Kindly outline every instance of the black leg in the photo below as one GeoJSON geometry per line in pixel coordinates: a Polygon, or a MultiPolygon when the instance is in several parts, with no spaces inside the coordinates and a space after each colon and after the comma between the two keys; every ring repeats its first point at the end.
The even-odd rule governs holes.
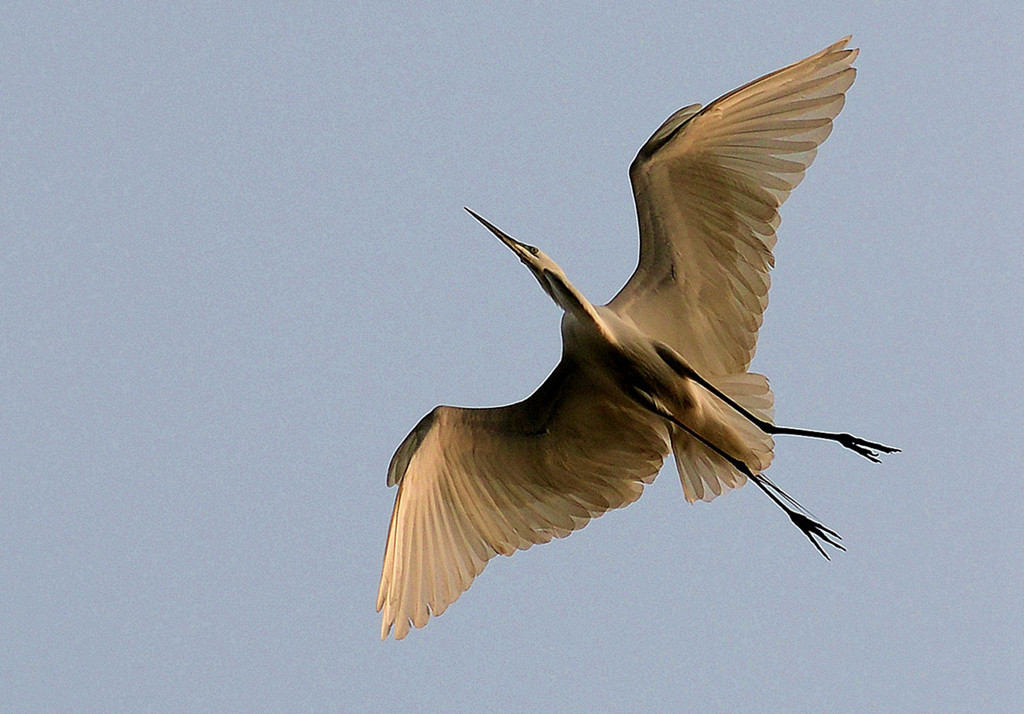
{"type": "Polygon", "coordinates": [[[825,543],[844,551],[845,547],[836,541],[842,539],[838,533],[802,513],[787,505],[787,501],[797,508],[806,510],[784,491],[763,475],[753,473],[745,462],[729,454],[674,417],[649,394],[639,389],[635,389],[635,396],[642,405],[682,429],[724,459],[754,483],[778,506],[788,515],[790,519],[810,541],[822,556],[830,561],[830,557],[816,538],[825,543]]]}
{"type": "Polygon", "coordinates": [[[792,500],[788,495],[765,477],[761,475],[754,475],[748,477],[774,502],[787,513],[793,523],[800,529],[821,555],[830,561],[830,557],[815,538],[819,538],[823,542],[844,551],[847,549],[836,540],[842,540],[839,534],[809,517],[788,507],[772,490],[778,491],[788,500],[792,500]]]}
{"type": "Polygon", "coordinates": [[[667,346],[658,345],[655,350],[677,373],[698,383],[768,434],[777,435],[785,434],[830,440],[834,441],[876,463],[880,462],[879,453],[890,454],[900,452],[898,448],[866,440],[847,433],[838,433],[781,426],[776,425],[768,421],[761,419],[743,407],[704,378],[687,364],[667,346]]]}

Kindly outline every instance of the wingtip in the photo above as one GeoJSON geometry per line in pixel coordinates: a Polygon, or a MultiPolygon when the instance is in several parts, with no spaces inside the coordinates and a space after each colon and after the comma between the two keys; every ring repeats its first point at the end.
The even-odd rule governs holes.
{"type": "Polygon", "coordinates": [[[837,53],[842,52],[849,53],[849,61],[852,62],[859,55],[859,48],[855,47],[847,47],[852,40],[852,35],[847,35],[832,45],[828,50],[831,53],[837,53]]]}
{"type": "Polygon", "coordinates": [[[848,47],[848,45],[852,40],[852,35],[848,35],[831,44],[813,56],[819,58],[840,55],[849,55],[851,62],[857,55],[860,49],[848,47]]]}

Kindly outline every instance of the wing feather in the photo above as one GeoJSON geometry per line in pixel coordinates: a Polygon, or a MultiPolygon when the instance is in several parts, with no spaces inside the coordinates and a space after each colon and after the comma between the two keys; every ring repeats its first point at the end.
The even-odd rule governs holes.
{"type": "Polygon", "coordinates": [[[637,271],[608,306],[652,336],[669,344],[707,376],[743,373],[750,366],[767,299],[780,206],[801,180],[816,156],[817,147],[827,138],[856,74],[851,65],[858,50],[847,49],[848,37],[820,52],[732,91],[700,110],[696,104],[674,114],[642,147],[630,169],[639,220],[641,247],[637,271]]]}
{"type": "Polygon", "coordinates": [[[396,452],[388,476],[399,488],[389,528],[378,598],[378,610],[382,610],[382,639],[392,632],[397,639],[406,636],[411,626],[423,627],[431,615],[439,615],[466,590],[495,554],[505,555],[570,534],[604,512],[634,502],[657,473],[669,448],[669,432],[661,419],[623,400],[619,393],[565,359],[531,398],[517,404],[493,409],[437,408],[417,425],[396,452]]]}

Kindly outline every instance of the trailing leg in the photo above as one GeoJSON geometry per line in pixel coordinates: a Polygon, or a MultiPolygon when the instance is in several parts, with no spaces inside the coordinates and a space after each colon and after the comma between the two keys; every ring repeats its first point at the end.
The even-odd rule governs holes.
{"type": "Polygon", "coordinates": [[[657,345],[656,350],[659,355],[680,376],[691,379],[699,384],[731,407],[766,433],[773,435],[787,434],[834,441],[876,463],[880,462],[879,453],[890,454],[900,452],[898,448],[866,440],[848,433],[840,433],[780,426],[760,418],[752,413],[716,387],[687,364],[672,349],[665,345],[657,345]]]}
{"type": "Polygon", "coordinates": [[[836,541],[842,539],[838,533],[795,509],[805,510],[799,503],[766,477],[760,474],[754,474],[746,463],[728,453],[676,418],[651,395],[640,389],[634,389],[635,397],[644,407],[661,416],[690,435],[725,460],[759,487],[775,504],[781,508],[821,554],[828,560],[831,559],[816,538],[832,546],[845,551],[845,547],[836,541]]]}

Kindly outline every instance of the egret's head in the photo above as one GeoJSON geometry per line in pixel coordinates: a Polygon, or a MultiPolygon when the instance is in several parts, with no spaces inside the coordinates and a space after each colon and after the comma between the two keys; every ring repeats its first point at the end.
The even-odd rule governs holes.
{"type": "Polygon", "coordinates": [[[575,292],[561,268],[541,250],[535,247],[518,241],[510,236],[470,209],[466,208],[468,212],[496,236],[519,257],[521,261],[531,272],[548,295],[565,310],[570,310],[569,304],[578,302],[575,292]]]}

